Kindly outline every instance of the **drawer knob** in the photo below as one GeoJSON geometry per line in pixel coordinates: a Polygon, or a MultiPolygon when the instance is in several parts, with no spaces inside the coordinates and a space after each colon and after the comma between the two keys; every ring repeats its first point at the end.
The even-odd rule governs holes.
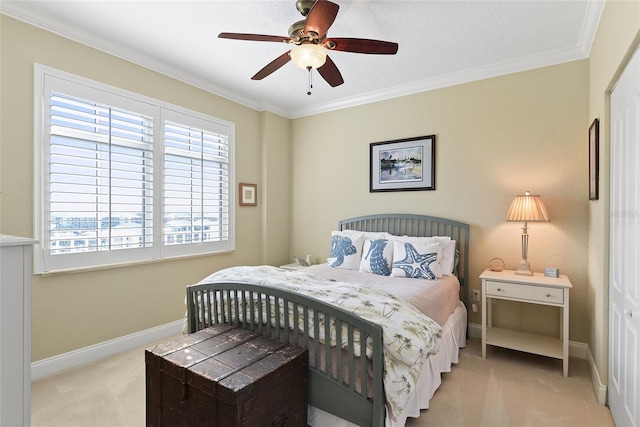
{"type": "Polygon", "coordinates": [[[501,288],[497,288],[497,291],[500,292],[501,290],[501,288]]]}
{"type": "Polygon", "coordinates": [[[549,299],[551,296],[551,294],[546,294],[546,295],[549,299]]]}

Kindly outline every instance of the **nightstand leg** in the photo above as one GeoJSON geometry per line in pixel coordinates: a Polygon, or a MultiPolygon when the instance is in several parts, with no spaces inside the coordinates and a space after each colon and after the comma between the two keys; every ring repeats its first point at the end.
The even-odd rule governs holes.
{"type": "Polygon", "coordinates": [[[483,279],[482,290],[482,358],[485,359],[486,357],[486,345],[487,311],[486,285],[483,279]]]}
{"type": "Polygon", "coordinates": [[[568,377],[569,354],[568,350],[569,332],[569,305],[568,301],[569,295],[568,289],[564,289],[564,306],[562,307],[563,317],[562,333],[563,351],[563,373],[564,377],[568,377]]]}

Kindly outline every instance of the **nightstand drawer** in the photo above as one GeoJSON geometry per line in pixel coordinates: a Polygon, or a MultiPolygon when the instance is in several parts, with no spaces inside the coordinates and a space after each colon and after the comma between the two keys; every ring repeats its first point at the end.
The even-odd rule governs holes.
{"type": "Polygon", "coordinates": [[[542,303],[560,304],[564,304],[563,289],[539,286],[499,282],[487,281],[486,286],[487,297],[511,298],[535,301],[542,303]]]}

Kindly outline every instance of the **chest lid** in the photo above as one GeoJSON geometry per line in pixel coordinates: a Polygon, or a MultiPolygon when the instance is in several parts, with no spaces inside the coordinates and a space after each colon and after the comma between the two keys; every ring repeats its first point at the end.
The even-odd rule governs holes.
{"type": "Polygon", "coordinates": [[[146,349],[147,364],[191,387],[235,406],[258,389],[263,388],[269,383],[277,380],[278,371],[285,372],[287,364],[293,361],[297,362],[290,369],[298,368],[300,372],[306,374],[307,364],[307,351],[299,347],[278,341],[241,329],[237,329],[227,325],[216,326],[146,349]]]}

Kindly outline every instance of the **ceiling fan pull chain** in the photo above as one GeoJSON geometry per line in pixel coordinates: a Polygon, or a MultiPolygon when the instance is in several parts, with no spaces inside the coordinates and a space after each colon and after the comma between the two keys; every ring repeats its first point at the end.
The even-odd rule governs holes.
{"type": "Polygon", "coordinates": [[[308,67],[308,90],[307,95],[311,95],[311,89],[313,88],[312,79],[312,68],[310,67],[308,67]]]}

